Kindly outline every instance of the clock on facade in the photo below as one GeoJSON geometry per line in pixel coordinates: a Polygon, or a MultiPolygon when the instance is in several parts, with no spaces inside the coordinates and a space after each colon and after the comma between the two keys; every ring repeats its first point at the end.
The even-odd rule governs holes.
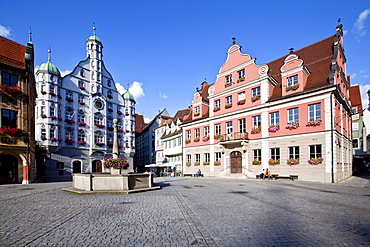
{"type": "Polygon", "coordinates": [[[95,103],[95,107],[98,109],[102,109],[103,107],[103,102],[100,100],[96,100],[95,103]]]}

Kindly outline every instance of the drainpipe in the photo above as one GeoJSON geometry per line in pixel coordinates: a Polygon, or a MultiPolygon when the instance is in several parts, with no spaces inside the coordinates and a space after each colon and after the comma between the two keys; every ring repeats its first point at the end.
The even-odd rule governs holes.
{"type": "Polygon", "coordinates": [[[335,127],[333,119],[333,96],[334,92],[335,91],[331,92],[330,100],[331,110],[331,145],[332,149],[331,156],[331,175],[332,183],[334,183],[334,143],[333,139],[334,135],[334,127],[335,127]]]}

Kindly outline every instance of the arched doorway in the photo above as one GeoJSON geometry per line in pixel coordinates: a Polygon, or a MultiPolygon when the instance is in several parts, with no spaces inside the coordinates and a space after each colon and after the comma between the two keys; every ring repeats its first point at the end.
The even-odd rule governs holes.
{"type": "Polygon", "coordinates": [[[81,173],[81,161],[73,161],[73,165],[72,163],[73,169],[73,173],[81,173]]]}
{"type": "Polygon", "coordinates": [[[92,172],[94,173],[98,173],[100,172],[101,174],[102,170],[102,162],[99,160],[94,160],[92,163],[92,172]]]}
{"type": "Polygon", "coordinates": [[[18,181],[18,162],[17,158],[11,155],[7,154],[2,154],[4,155],[0,155],[0,183],[17,183],[18,181]]]}
{"type": "Polygon", "coordinates": [[[242,153],[238,151],[234,151],[230,153],[230,161],[231,173],[242,173],[242,153]]]}

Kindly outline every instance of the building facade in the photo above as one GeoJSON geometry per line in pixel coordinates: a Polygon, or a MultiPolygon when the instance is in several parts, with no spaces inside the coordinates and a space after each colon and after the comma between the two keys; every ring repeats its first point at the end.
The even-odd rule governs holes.
{"type": "Polygon", "coordinates": [[[200,89],[194,94],[190,113],[185,116],[182,124],[184,143],[183,149],[184,173],[195,173],[199,168],[207,176],[241,176],[254,177],[268,167],[272,174],[289,177],[293,176],[305,181],[337,182],[352,175],[351,106],[349,100],[349,79],[346,74],[346,57],[344,51],[342,25],[337,25],[335,35],[289,54],[266,64],[257,65],[251,55],[241,53],[241,47],[234,40],[227,52],[226,62],[221,66],[215,83],[210,85],[205,81],[200,89]]]}
{"type": "Polygon", "coordinates": [[[119,133],[118,138],[121,157],[126,158],[130,164],[129,170],[133,170],[133,158],[135,151],[135,99],[127,90],[122,96],[118,92],[113,77],[106,68],[102,59],[103,55],[103,44],[95,33],[86,40],[86,59],[78,63],[72,72],[62,77],[57,67],[51,61],[49,50],[48,61],[40,66],[37,71],[37,90],[38,96],[36,108],[36,140],[49,151],[48,157],[45,161],[45,179],[71,179],[71,173],[92,172],[103,172],[107,170],[102,166],[104,158],[112,157],[113,137],[113,119],[118,119],[119,133]]]}
{"type": "Polygon", "coordinates": [[[0,36],[0,74],[1,78],[0,93],[0,109],[1,113],[0,124],[0,183],[20,183],[27,184],[33,181],[37,178],[38,172],[35,159],[35,130],[34,126],[35,116],[35,108],[34,108],[36,96],[34,70],[34,49],[31,40],[25,46],[0,36]]]}

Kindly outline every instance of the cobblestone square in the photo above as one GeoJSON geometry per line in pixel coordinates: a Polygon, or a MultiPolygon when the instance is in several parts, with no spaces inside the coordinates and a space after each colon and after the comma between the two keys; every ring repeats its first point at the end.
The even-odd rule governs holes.
{"type": "Polygon", "coordinates": [[[62,188],[71,187],[71,182],[0,185],[1,222],[0,227],[0,246],[370,246],[370,186],[353,186],[348,183],[329,184],[295,181],[244,179],[163,177],[155,179],[155,183],[162,186],[161,190],[125,195],[78,195],[62,191],[62,188]]]}

